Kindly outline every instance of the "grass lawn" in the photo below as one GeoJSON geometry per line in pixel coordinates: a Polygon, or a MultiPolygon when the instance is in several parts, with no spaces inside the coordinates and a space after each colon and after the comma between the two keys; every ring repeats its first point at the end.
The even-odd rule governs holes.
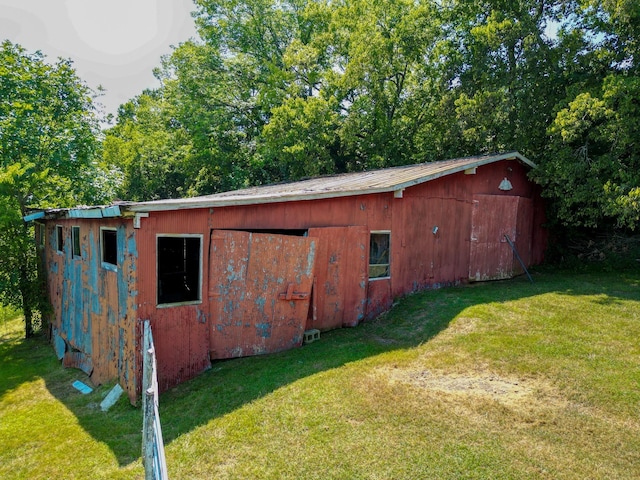
{"type": "MultiPolygon", "coordinates": [[[[170,479],[523,479],[640,479],[640,273],[559,274],[540,269],[530,284],[526,278],[426,292],[401,299],[390,313],[358,327],[323,333],[320,340],[302,348],[273,355],[216,362],[210,371],[162,395],[160,405],[170,479]]],[[[122,398],[107,414],[97,407],[112,385],[97,387],[93,393],[84,396],[70,386],[75,379],[89,383],[82,371],[61,368],[50,346],[41,339],[22,341],[20,319],[0,322],[0,479],[143,478],[140,456],[141,412],[122,398]]]]}

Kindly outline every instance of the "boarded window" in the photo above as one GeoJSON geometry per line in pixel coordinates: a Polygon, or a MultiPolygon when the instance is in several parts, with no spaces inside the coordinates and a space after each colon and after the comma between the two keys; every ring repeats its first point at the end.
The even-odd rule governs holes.
{"type": "Polygon", "coordinates": [[[112,266],[112,267],[117,266],[117,231],[114,229],[101,228],[101,250],[102,258],[101,258],[103,266],[107,267],[112,266]]]}
{"type": "Polygon", "coordinates": [[[62,253],[64,249],[64,244],[63,227],[60,225],[56,225],[56,248],[59,253],[62,253]]]}
{"type": "Polygon", "coordinates": [[[386,278],[390,276],[390,232],[371,232],[370,241],[369,274],[369,279],[386,278]]]}
{"type": "Polygon", "coordinates": [[[37,244],[40,247],[44,247],[45,245],[46,229],[44,224],[40,223],[35,223],[35,232],[37,244]]]}
{"type": "Polygon", "coordinates": [[[201,248],[202,240],[201,236],[157,236],[157,294],[158,304],[172,304],[188,302],[197,302],[201,300],[201,248]]]}
{"type": "Polygon", "coordinates": [[[75,257],[80,257],[81,255],[80,242],[80,227],[78,226],[72,226],[72,256],[75,257]]]}

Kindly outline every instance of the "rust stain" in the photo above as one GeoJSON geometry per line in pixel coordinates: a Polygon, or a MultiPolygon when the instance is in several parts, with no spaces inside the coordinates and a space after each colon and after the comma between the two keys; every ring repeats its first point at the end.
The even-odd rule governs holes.
{"type": "Polygon", "coordinates": [[[128,227],[122,219],[107,221],[82,219],[48,221],[46,227],[49,240],[44,256],[48,271],[48,294],[53,306],[52,333],[56,353],[65,366],[80,368],[91,376],[92,382],[99,384],[118,378],[134,403],[137,396],[136,355],[136,339],[135,322],[130,322],[130,312],[135,310],[136,284],[135,262],[137,251],[133,232],[128,233],[128,227]],[[105,226],[117,229],[118,267],[104,265],[101,260],[100,239],[100,228],[105,226]],[[80,256],[73,256],[71,249],[71,229],[74,225],[80,227],[80,256]],[[62,226],[63,249],[59,253],[57,246],[56,224],[62,226]]]}
{"type": "Polygon", "coordinates": [[[309,229],[309,235],[318,238],[316,273],[317,284],[322,286],[322,290],[316,293],[316,312],[314,316],[307,324],[307,329],[315,328],[322,331],[345,326],[355,326],[364,318],[365,310],[366,287],[368,271],[367,256],[367,248],[369,240],[369,229],[365,226],[348,226],[346,227],[329,227],[309,229]]]}
{"type": "Polygon", "coordinates": [[[476,195],[473,202],[469,267],[469,280],[481,281],[511,278],[514,273],[514,254],[504,237],[505,233],[518,241],[516,234],[519,197],[500,195],[476,195]]]}
{"type": "Polygon", "coordinates": [[[210,278],[216,281],[219,295],[211,297],[210,304],[212,322],[210,330],[210,349],[212,358],[225,358],[274,352],[300,345],[308,310],[314,263],[315,240],[310,238],[236,231],[221,231],[213,230],[211,244],[216,246],[211,249],[210,278]],[[243,275],[224,275],[233,264],[233,270],[243,275]],[[280,289],[287,284],[284,293],[280,289]],[[283,301],[276,301],[283,295],[283,301]]]}
{"type": "Polygon", "coordinates": [[[395,298],[421,289],[516,274],[518,267],[494,238],[509,233],[528,265],[541,262],[546,236],[540,226],[545,216],[538,190],[527,180],[525,168],[513,162],[510,180],[514,189],[507,194],[496,189],[505,174],[505,161],[479,167],[475,175],[456,174],[404,189],[402,196],[394,198],[392,192],[307,201],[196,209],[184,212],[154,212],[142,219],[140,228],[134,230],[130,219],[117,218],[106,220],[83,219],[46,221],[46,259],[49,275],[49,296],[54,307],[53,342],[59,359],[69,352],[80,351],[93,361],[92,378],[98,382],[120,377],[131,399],[136,397],[140,373],[140,320],[150,319],[154,333],[161,391],[192,377],[210,366],[210,359],[267,353],[300,345],[305,329],[316,328],[323,330],[355,325],[388,309],[395,298]],[[156,239],[156,235],[185,234],[202,235],[201,296],[195,304],[157,308],[156,239]],[[390,279],[368,280],[369,231],[391,231],[390,279]],[[118,269],[102,267],[99,254],[100,225],[117,229],[118,269]],[[73,258],[71,250],[71,226],[81,228],[81,258],[73,258]],[[61,225],[66,240],[61,253],[56,251],[56,225],[61,225]],[[247,228],[255,232],[296,230],[299,236],[239,231],[247,228]]]}

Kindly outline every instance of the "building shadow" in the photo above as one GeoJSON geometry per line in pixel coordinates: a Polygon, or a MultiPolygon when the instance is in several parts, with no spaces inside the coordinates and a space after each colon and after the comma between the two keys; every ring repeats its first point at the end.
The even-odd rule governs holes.
{"type": "MultiPolygon", "coordinates": [[[[615,301],[619,299],[637,299],[637,275],[635,289],[608,292],[604,281],[578,279],[571,288],[567,288],[567,277],[539,272],[533,274],[534,284],[525,277],[504,281],[469,285],[464,287],[433,290],[410,295],[399,300],[389,312],[356,327],[324,332],[319,340],[297,349],[273,354],[214,362],[210,370],[162,394],[160,398],[160,413],[165,444],[169,445],[174,439],[248,404],[300,379],[390,351],[411,349],[428,342],[447,327],[464,310],[475,305],[490,303],[502,303],[552,292],[573,295],[600,295],[599,301],[615,301]]],[[[76,416],[80,425],[95,439],[109,446],[121,466],[139,460],[141,449],[142,410],[132,406],[124,396],[107,412],[102,412],[98,405],[113,385],[98,386],[91,394],[82,395],[70,386],[76,378],[90,384],[86,375],[79,370],[62,368],[56,358],[52,347],[42,339],[13,342],[6,349],[0,342],[0,361],[17,362],[14,377],[0,380],[0,397],[8,390],[37,377],[43,378],[50,392],[76,416]],[[32,351],[38,351],[38,359],[34,364],[32,351]]]]}

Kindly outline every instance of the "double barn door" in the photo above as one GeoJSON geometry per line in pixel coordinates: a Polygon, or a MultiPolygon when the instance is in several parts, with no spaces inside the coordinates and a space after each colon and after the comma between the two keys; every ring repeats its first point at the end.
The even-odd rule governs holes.
{"type": "Polygon", "coordinates": [[[298,346],[302,343],[304,331],[310,328],[326,329],[357,324],[364,314],[366,287],[367,230],[363,227],[330,227],[309,229],[308,236],[300,236],[225,230],[212,230],[209,257],[209,332],[210,358],[216,359],[237,357],[276,352],[298,346]]]}

